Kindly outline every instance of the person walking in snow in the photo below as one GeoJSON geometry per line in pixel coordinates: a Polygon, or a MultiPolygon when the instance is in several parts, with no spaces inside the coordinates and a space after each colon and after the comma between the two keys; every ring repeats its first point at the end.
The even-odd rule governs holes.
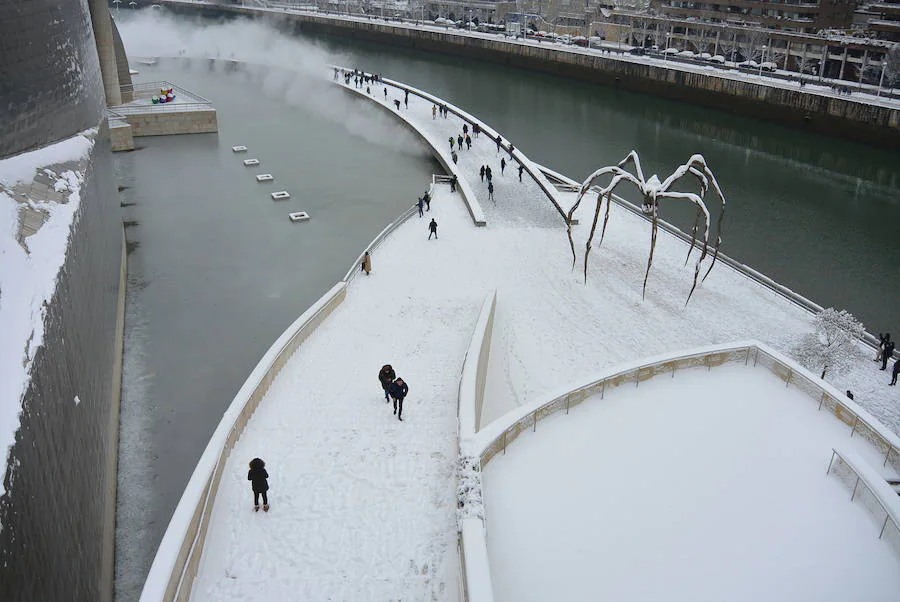
{"type": "Polygon", "coordinates": [[[389,396],[389,389],[391,384],[396,377],[395,371],[389,363],[381,368],[378,374],[378,379],[383,389],[386,404],[390,401],[389,396]]]}
{"type": "Polygon", "coordinates": [[[394,402],[394,414],[398,416],[398,420],[402,421],[402,413],[403,401],[408,392],[408,385],[404,382],[402,378],[398,377],[390,386],[390,395],[394,402]]]}
{"type": "Polygon", "coordinates": [[[249,464],[248,479],[251,483],[254,496],[254,511],[258,512],[260,507],[259,504],[259,497],[262,496],[263,502],[263,510],[268,513],[269,509],[267,496],[267,492],[269,488],[267,481],[269,476],[265,468],[265,462],[259,458],[254,458],[249,464]]]}
{"type": "Polygon", "coordinates": [[[894,387],[897,383],[898,378],[898,374],[900,374],[900,359],[895,361],[892,372],[892,379],[889,385],[894,387]]]}
{"type": "Polygon", "coordinates": [[[877,348],[876,355],[874,359],[875,362],[881,361],[883,354],[885,344],[890,341],[891,337],[890,333],[883,334],[879,333],[879,344],[877,348]]]}
{"type": "Polygon", "coordinates": [[[489,197],[488,195],[489,200],[494,201],[494,187],[492,183],[489,183],[488,188],[488,189],[489,197]]]}
{"type": "Polygon", "coordinates": [[[491,166],[486,166],[485,174],[487,179],[489,183],[492,181],[492,171],[490,167],[491,166]]]}
{"type": "Polygon", "coordinates": [[[457,145],[460,150],[462,150],[463,142],[464,144],[464,139],[462,135],[459,135],[457,138],[457,145]]]}
{"type": "Polygon", "coordinates": [[[419,197],[417,201],[418,213],[418,214],[420,218],[424,215],[423,209],[424,199],[423,197],[419,197]]]}
{"type": "Polygon", "coordinates": [[[473,123],[473,127],[472,130],[475,137],[477,139],[481,131],[481,126],[477,123],[473,123]]]}
{"type": "Polygon", "coordinates": [[[432,117],[434,121],[436,119],[437,107],[436,105],[433,105],[432,110],[432,117]]]}
{"type": "Polygon", "coordinates": [[[454,193],[456,192],[457,181],[457,177],[454,173],[450,180],[451,192],[454,193]]]}
{"type": "Polygon", "coordinates": [[[881,369],[882,371],[886,370],[887,363],[889,359],[891,359],[895,346],[894,341],[887,340],[884,345],[882,357],[882,365],[881,369]]]}
{"type": "Polygon", "coordinates": [[[451,151],[453,151],[455,145],[455,141],[453,137],[452,136],[448,139],[451,151]]]}
{"type": "Polygon", "coordinates": [[[409,94],[408,90],[405,91],[404,100],[404,104],[405,108],[408,108],[408,102],[409,94]]]}
{"type": "Polygon", "coordinates": [[[438,238],[437,229],[437,224],[434,218],[433,218],[429,224],[429,233],[428,240],[430,240],[433,234],[436,240],[438,238]]]}
{"type": "Polygon", "coordinates": [[[430,211],[430,205],[431,199],[430,195],[427,190],[423,195],[423,199],[425,203],[426,207],[426,211],[430,211]]]}
{"type": "Polygon", "coordinates": [[[506,162],[504,158],[501,158],[500,167],[501,165],[501,175],[503,175],[505,171],[506,162]]]}
{"type": "Polygon", "coordinates": [[[468,134],[468,126],[465,122],[463,125],[463,134],[466,135],[468,134]]]}
{"type": "Polygon", "coordinates": [[[451,157],[454,164],[457,164],[458,160],[458,156],[455,150],[451,152],[451,157]]]}
{"type": "Polygon", "coordinates": [[[384,93],[385,101],[387,101],[388,94],[386,86],[383,91],[384,93]]]}
{"type": "Polygon", "coordinates": [[[367,250],[364,254],[360,267],[362,271],[369,275],[371,271],[371,256],[367,250]]]}
{"type": "Polygon", "coordinates": [[[483,182],[485,177],[486,171],[486,169],[484,165],[483,164],[480,168],[479,172],[482,183],[483,182]]]}
{"type": "Polygon", "coordinates": [[[471,137],[467,134],[465,136],[465,141],[467,148],[467,150],[470,150],[472,145],[472,141],[471,137]]]}
{"type": "Polygon", "coordinates": [[[394,99],[394,103],[397,111],[399,112],[400,108],[400,100],[398,99],[394,99]]]}
{"type": "Polygon", "coordinates": [[[495,141],[496,143],[497,151],[499,152],[501,147],[502,139],[502,137],[498,134],[495,141]]]}
{"type": "Polygon", "coordinates": [[[522,176],[524,169],[524,165],[520,164],[518,168],[518,177],[520,182],[522,182],[522,176]]]}
{"type": "Polygon", "coordinates": [[[509,154],[511,160],[513,157],[514,146],[511,142],[509,145],[509,154]]]}

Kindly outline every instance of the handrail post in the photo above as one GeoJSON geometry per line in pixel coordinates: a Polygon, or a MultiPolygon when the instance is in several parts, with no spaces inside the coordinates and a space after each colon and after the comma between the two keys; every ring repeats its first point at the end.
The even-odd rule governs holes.
{"type": "Polygon", "coordinates": [[[566,395],[566,415],[570,414],[569,413],[569,408],[570,396],[568,395],[566,395]]]}
{"type": "Polygon", "coordinates": [[[786,380],[786,389],[790,385],[793,374],[793,372],[792,368],[789,368],[788,378],[786,380]]]}
{"type": "Polygon", "coordinates": [[[751,347],[747,347],[746,349],[745,358],[745,367],[747,364],[748,366],[751,348],[751,347]]]}
{"type": "Polygon", "coordinates": [[[890,514],[886,512],[886,516],[879,534],[879,539],[881,539],[886,528],[886,525],[890,516],[890,514]]]}
{"type": "Polygon", "coordinates": [[[533,412],[533,432],[536,432],[537,414],[538,409],[533,412]]]}
{"type": "Polygon", "coordinates": [[[886,466],[888,462],[890,455],[893,450],[893,448],[890,444],[889,442],[886,442],[887,446],[887,450],[884,461],[883,466],[886,466]]]}
{"type": "Polygon", "coordinates": [[[601,394],[601,400],[605,399],[604,398],[606,385],[607,384],[607,380],[604,380],[602,385],[601,394]]]}
{"type": "Polygon", "coordinates": [[[756,351],[754,359],[754,367],[756,367],[758,362],[759,356],[759,348],[757,347],[755,347],[756,351]]]}
{"type": "Polygon", "coordinates": [[[636,388],[639,384],[639,381],[640,367],[638,367],[635,371],[635,382],[636,388]]]}
{"type": "Polygon", "coordinates": [[[820,400],[818,407],[819,412],[820,411],[826,397],[826,393],[823,391],[821,395],[820,400]]]}
{"type": "Polygon", "coordinates": [[[833,450],[833,453],[827,469],[826,474],[827,475],[829,474],[833,464],[835,456],[836,456],[836,451],[833,450]]]}
{"type": "Polygon", "coordinates": [[[853,501],[855,497],[855,494],[857,490],[861,477],[857,476],[856,482],[851,496],[850,501],[853,501]]]}
{"type": "Polygon", "coordinates": [[[711,371],[711,365],[710,356],[708,353],[705,357],[705,362],[709,372],[710,369],[711,371]]]}
{"type": "Polygon", "coordinates": [[[502,435],[503,447],[503,452],[504,456],[506,454],[507,440],[507,432],[505,429],[502,435]]]}
{"type": "Polygon", "coordinates": [[[677,363],[675,362],[673,362],[672,370],[672,374],[671,377],[674,378],[677,367],[677,363]]]}
{"type": "Polygon", "coordinates": [[[855,418],[851,431],[850,437],[852,438],[854,434],[859,421],[859,417],[855,415],[855,418]]]}

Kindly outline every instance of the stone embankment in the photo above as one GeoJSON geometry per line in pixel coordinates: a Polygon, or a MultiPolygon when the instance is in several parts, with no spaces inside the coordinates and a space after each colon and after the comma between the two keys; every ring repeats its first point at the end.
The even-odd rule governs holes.
{"type": "Polygon", "coordinates": [[[703,70],[698,72],[688,70],[673,62],[623,60],[621,56],[576,50],[552,44],[536,45],[494,36],[462,35],[456,30],[424,29],[401,23],[350,18],[320,13],[268,10],[248,6],[196,4],[182,0],[161,0],[162,4],[176,11],[223,16],[236,13],[251,16],[264,15],[296,30],[318,34],[327,34],[488,61],[655,95],[770,121],[812,132],[836,136],[893,149],[900,149],[900,109],[885,102],[877,103],[867,102],[859,96],[836,96],[812,91],[810,86],[793,88],[756,78],[743,79],[730,77],[728,71],[703,70]]]}

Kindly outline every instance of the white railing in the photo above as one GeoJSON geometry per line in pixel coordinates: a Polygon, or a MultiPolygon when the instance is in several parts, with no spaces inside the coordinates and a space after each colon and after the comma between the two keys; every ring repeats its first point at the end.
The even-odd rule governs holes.
{"type": "Polygon", "coordinates": [[[885,514],[878,537],[881,539],[884,535],[889,522],[893,525],[893,532],[895,536],[900,534],[900,498],[882,477],[857,455],[847,451],[833,448],[833,453],[826,475],[831,473],[837,458],[848,467],[855,477],[855,481],[850,500],[854,501],[861,483],[868,489],[874,499],[885,514]]]}
{"type": "Polygon", "coordinates": [[[641,382],[662,374],[674,376],[677,370],[704,366],[710,369],[728,362],[753,362],[754,366],[761,365],[786,382],[786,386],[798,387],[817,402],[819,409],[826,408],[840,420],[851,427],[850,436],[858,434],[868,439],[884,456],[884,464],[900,465],[900,439],[867,412],[833,387],[780,353],[760,342],[753,342],[705,348],[683,355],[672,357],[662,357],[636,365],[630,365],[558,395],[554,395],[548,400],[520,408],[497,420],[476,435],[477,443],[474,447],[484,467],[496,453],[505,453],[506,446],[527,430],[536,431],[537,423],[561,411],[568,413],[571,408],[598,394],[602,400],[606,391],[624,385],[638,386],[641,382]]]}
{"type": "MultiPolygon", "coordinates": [[[[762,366],[786,382],[786,386],[799,387],[818,402],[819,409],[826,407],[839,419],[851,427],[850,437],[857,433],[863,435],[878,449],[884,453],[884,464],[891,462],[893,468],[900,468],[900,439],[862,409],[828,384],[776,351],[759,342],[752,342],[710,347],[671,357],[661,356],[644,363],[627,365],[608,374],[560,394],[551,395],[549,400],[520,408],[493,422],[466,444],[468,456],[480,460],[479,475],[485,465],[498,453],[505,453],[508,445],[523,433],[529,431],[536,432],[537,423],[561,411],[566,412],[586,400],[598,396],[602,401],[606,391],[622,386],[638,386],[642,382],[658,376],[667,375],[673,378],[678,370],[701,367],[711,368],[730,362],[742,362],[746,365],[762,366]]],[[[492,583],[485,553],[485,562],[472,567],[478,574],[474,577],[466,570],[466,579],[477,578],[480,585],[492,583]]],[[[484,516],[469,525],[473,542],[478,543],[485,537],[484,516]]],[[[882,488],[871,474],[864,478],[868,488],[879,490],[880,503],[889,499],[884,488],[893,493],[885,482],[882,488]]],[[[890,519],[896,525],[897,514],[891,504],[883,502],[882,506],[890,519]]],[[[491,597],[480,598],[470,597],[469,602],[491,601],[491,597]]],[[[467,592],[474,592],[471,583],[466,582],[467,592]]],[[[478,492],[474,495],[481,501],[482,492],[478,492]]],[[[857,469],[856,474],[865,474],[862,469],[857,469]]],[[[468,548],[464,548],[463,556],[469,554],[468,548]]]]}
{"type": "Polygon", "coordinates": [[[295,321],[275,342],[261,359],[247,379],[224,414],[199,460],[171,519],[152,564],[140,598],[141,602],[187,601],[200,564],[205,539],[223,470],[231,450],[240,437],[253,414],[274,380],[302,341],[306,339],[343,300],[346,293],[346,283],[340,282],[324,295],[295,321]]]}

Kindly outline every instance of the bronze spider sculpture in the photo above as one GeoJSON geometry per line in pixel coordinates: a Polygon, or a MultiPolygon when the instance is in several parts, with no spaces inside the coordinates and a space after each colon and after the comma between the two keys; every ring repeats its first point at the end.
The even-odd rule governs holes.
{"type": "Polygon", "coordinates": [[[650,252],[643,282],[642,299],[644,298],[658,233],[658,212],[660,199],[678,199],[687,200],[696,205],[697,211],[692,231],[691,243],[685,261],[686,265],[697,240],[698,228],[702,214],[704,221],[701,252],[695,266],[693,284],[686,301],[687,305],[696,287],[701,267],[709,252],[710,213],[704,201],[704,196],[711,186],[722,203],[716,227],[716,240],[712,253],[712,260],[701,282],[706,279],[716,261],[721,240],[722,223],[725,207],[725,198],[714,176],[708,167],[703,156],[698,154],[691,156],[688,162],[680,166],[667,178],[661,182],[655,173],[648,180],[644,177],[639,157],[633,149],[618,165],[604,167],[591,174],[582,185],[576,201],[567,214],[567,232],[573,257],[573,269],[576,261],[575,247],[572,235],[572,216],[586,194],[598,178],[611,174],[610,182],[604,187],[597,189],[598,199],[591,230],[586,245],[584,260],[584,278],[587,279],[587,262],[601,209],[605,200],[606,206],[599,244],[602,244],[609,216],[611,197],[614,190],[620,183],[627,182],[634,184],[643,195],[642,211],[650,216],[652,226],[650,252]],[[670,190],[674,184],[687,175],[696,177],[699,183],[699,193],[679,192],[670,190]],[[636,175],[624,169],[629,162],[633,163],[636,175]]]}

